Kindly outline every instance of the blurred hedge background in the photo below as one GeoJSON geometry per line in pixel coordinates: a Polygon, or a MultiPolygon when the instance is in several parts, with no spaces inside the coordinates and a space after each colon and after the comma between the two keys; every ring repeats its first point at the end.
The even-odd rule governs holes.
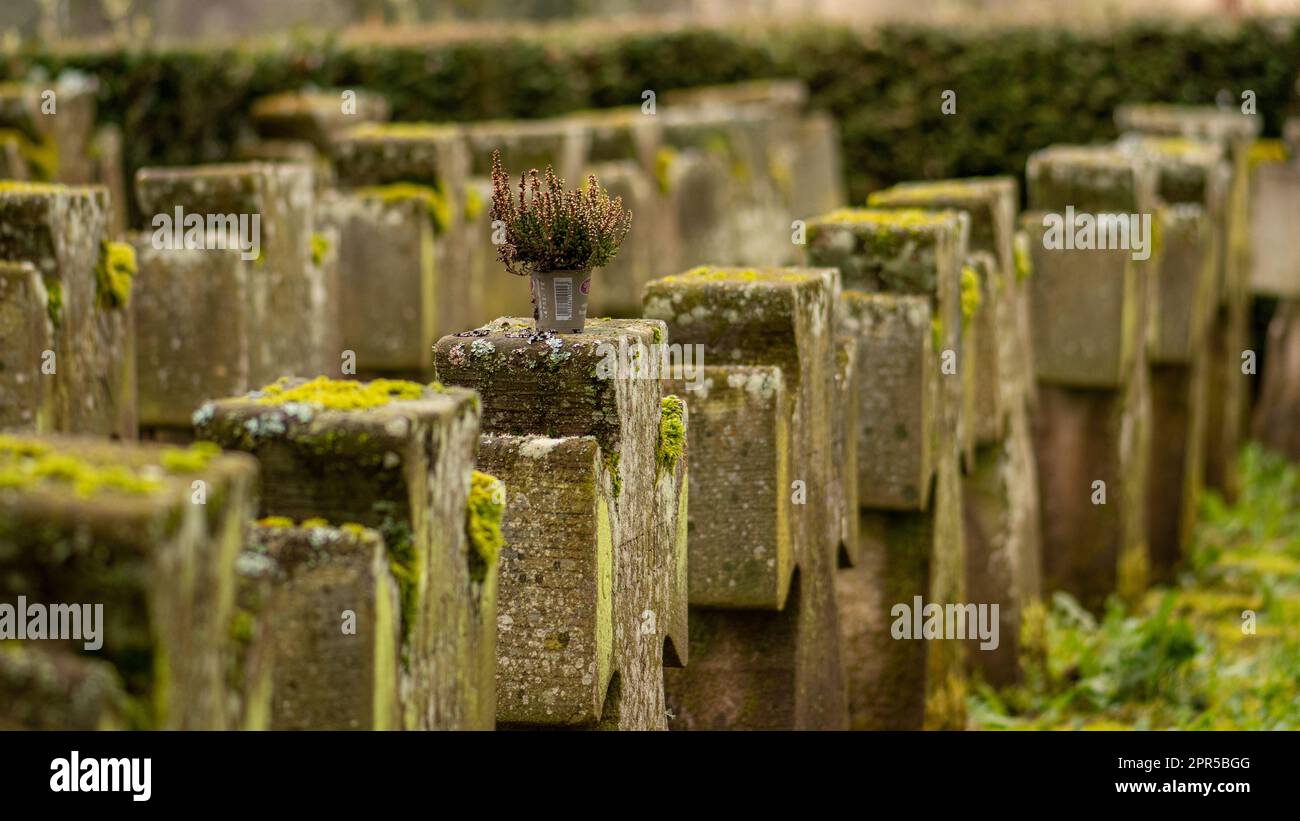
{"type": "Polygon", "coordinates": [[[245,122],[251,101],[266,93],[309,86],[366,88],[388,96],[395,119],[459,121],[552,116],[577,109],[641,103],[643,91],[771,77],[798,77],[809,85],[814,106],[832,111],[840,123],[851,198],[858,203],[870,191],[898,180],[1020,172],[1030,151],[1054,142],[1083,142],[1113,138],[1112,110],[1123,101],[1159,100],[1240,105],[1242,91],[1253,91],[1267,133],[1276,134],[1284,117],[1297,112],[1296,81],[1300,65],[1300,17],[1236,22],[1131,22],[1108,28],[882,26],[865,30],[831,22],[751,24],[736,27],[607,21],[546,26],[462,25],[440,28],[371,30],[356,34],[296,34],[233,45],[59,46],[11,45],[0,58],[0,77],[14,79],[75,69],[99,76],[101,119],[120,123],[126,138],[128,173],[146,164],[179,164],[226,159],[245,122]],[[957,114],[940,114],[941,95],[947,88],[957,92],[957,114]]]}

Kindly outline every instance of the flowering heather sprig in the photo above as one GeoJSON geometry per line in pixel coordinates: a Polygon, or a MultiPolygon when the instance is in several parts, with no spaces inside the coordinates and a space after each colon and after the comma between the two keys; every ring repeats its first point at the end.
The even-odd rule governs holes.
{"type": "Polygon", "coordinates": [[[499,151],[494,151],[492,158],[493,195],[490,215],[493,222],[500,220],[505,228],[505,241],[498,246],[498,257],[509,273],[521,275],[544,271],[587,270],[606,265],[614,258],[621,243],[630,229],[632,212],[623,210],[621,197],[611,198],[606,190],[600,187],[594,175],[588,177],[585,190],[565,190],[564,183],[548,165],[544,177],[535,169],[519,176],[517,197],[512,195],[511,180],[501,163],[499,151]]]}

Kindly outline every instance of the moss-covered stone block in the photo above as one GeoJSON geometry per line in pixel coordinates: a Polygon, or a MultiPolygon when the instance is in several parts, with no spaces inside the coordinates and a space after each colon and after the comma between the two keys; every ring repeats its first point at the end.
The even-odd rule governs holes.
{"type": "Polygon", "coordinates": [[[137,236],[133,244],[138,262],[138,287],[135,298],[140,424],[145,428],[189,429],[193,412],[208,399],[246,392],[278,376],[256,368],[255,362],[268,362],[268,351],[256,351],[267,343],[267,337],[255,331],[279,320],[253,302],[251,279],[261,274],[233,248],[157,249],[145,233],[137,236]]]}
{"type": "Polygon", "coordinates": [[[678,571],[678,539],[666,539],[667,528],[657,527],[660,423],[662,415],[660,373],[652,362],[666,333],[663,323],[645,319],[588,319],[584,333],[572,335],[538,334],[529,319],[500,318],[482,327],[439,340],[434,351],[437,374],[441,382],[472,388],[482,396],[483,431],[491,434],[553,438],[594,436],[611,487],[610,522],[614,548],[614,669],[618,683],[602,706],[600,726],[627,729],[664,728],[662,684],[666,631],[674,605],[673,588],[678,571]]]}
{"type": "Polygon", "coordinates": [[[1261,123],[1256,116],[1208,105],[1192,105],[1168,103],[1135,103],[1120,105],[1115,112],[1115,121],[1120,130],[1170,137],[1183,137],[1219,143],[1252,139],[1259,134],[1261,123]]]}
{"type": "Polygon", "coordinates": [[[270,725],[272,729],[397,729],[402,725],[399,697],[400,596],[382,536],[377,531],[354,524],[335,526],[323,521],[305,521],[294,527],[271,517],[252,528],[243,559],[254,562],[248,554],[267,557],[274,562],[273,593],[265,618],[273,628],[273,686],[270,725]]]}
{"type": "Polygon", "coordinates": [[[435,261],[436,219],[418,186],[393,185],[359,189],[330,196],[322,206],[322,221],[336,230],[339,238],[340,330],[343,348],[355,352],[359,371],[367,374],[410,375],[428,379],[433,369],[429,350],[440,335],[459,323],[468,307],[465,303],[445,298],[444,288],[466,280],[464,271],[440,270],[435,261]]]}
{"type": "Polygon", "coordinates": [[[960,297],[961,268],[967,254],[970,217],[963,211],[938,211],[902,208],[895,209],[843,209],[813,218],[808,224],[806,256],[812,265],[840,268],[844,290],[926,295],[931,299],[933,316],[938,320],[937,349],[957,351],[960,347],[961,310],[960,297]]]}
{"type": "Polygon", "coordinates": [[[0,339],[4,340],[0,352],[0,429],[18,429],[49,433],[54,427],[53,387],[52,374],[41,373],[46,351],[54,350],[54,329],[51,313],[57,318],[60,306],[56,303],[51,307],[50,296],[35,268],[27,262],[0,262],[0,339]]]}
{"type": "Polygon", "coordinates": [[[338,372],[340,349],[337,332],[339,309],[337,287],[327,268],[313,263],[313,235],[317,231],[313,206],[314,184],[310,167],[288,164],[250,163],[142,169],[136,174],[136,191],[142,213],[153,228],[149,239],[158,248],[175,248],[174,237],[167,237],[167,228],[183,234],[186,247],[192,244],[185,223],[194,218],[236,240],[256,239],[257,248],[240,248],[242,258],[250,264],[248,321],[251,338],[257,342],[250,351],[250,370],[254,383],[284,375],[305,376],[338,372]],[[215,216],[226,218],[218,226],[215,216]],[[237,228],[231,217],[241,220],[237,228]]]}
{"type": "Polygon", "coordinates": [[[1114,146],[1054,145],[1031,154],[1026,167],[1026,185],[1029,207],[1034,210],[1064,213],[1069,206],[1079,213],[1114,213],[1119,214],[1148,213],[1155,207],[1158,182],[1156,169],[1139,157],[1114,146]]]}
{"type": "Polygon", "coordinates": [[[656,154],[662,143],[662,134],[656,117],[643,113],[638,105],[583,111],[565,115],[566,119],[574,121],[584,130],[585,160],[588,165],[610,162],[633,161],[647,174],[653,174],[656,154]]]}
{"type": "Polygon", "coordinates": [[[982,252],[992,255],[994,266],[981,277],[983,304],[988,308],[977,317],[978,371],[984,375],[978,380],[979,440],[990,443],[1002,434],[1005,415],[1014,403],[1025,401],[1032,378],[1032,360],[1026,289],[1016,271],[1014,239],[1019,201],[1018,183],[1012,177],[987,177],[903,183],[869,195],[868,205],[875,208],[915,208],[965,211],[970,220],[968,251],[973,255],[982,252]]]}
{"type": "Polygon", "coordinates": [[[256,455],[267,481],[258,514],[299,520],[317,518],[375,528],[382,533],[401,593],[402,655],[402,726],[408,728],[491,728],[494,714],[490,679],[495,629],[495,563],[472,551],[465,524],[471,472],[478,433],[478,403],[471,392],[397,381],[332,381],[322,378],[310,382],[285,379],[242,397],[207,403],[194,416],[197,437],[256,455]]]}
{"type": "Polygon", "coordinates": [[[1294,210],[1300,199],[1300,165],[1280,163],[1261,163],[1254,168],[1250,193],[1250,286],[1253,293],[1270,295],[1289,300],[1300,298],[1300,240],[1295,231],[1294,210]]]}
{"type": "Polygon", "coordinates": [[[1113,388],[1121,386],[1144,339],[1139,322],[1140,276],[1128,249],[1067,250],[1045,248],[1044,239],[1047,230],[1042,212],[1028,212],[1021,220],[1028,237],[1034,275],[1029,280],[1036,376],[1040,383],[1097,388],[1113,388]],[[1070,311],[1060,311],[1062,305],[1072,306],[1070,311]]]}
{"type": "MultiPolygon", "coordinates": [[[[844,720],[843,680],[838,662],[832,572],[839,548],[829,524],[836,515],[830,459],[832,432],[830,407],[834,372],[832,311],[839,288],[837,271],[821,268],[702,268],[651,282],[644,293],[645,314],[666,320],[674,344],[700,344],[711,359],[737,366],[779,368],[790,406],[789,487],[776,491],[789,493],[792,548],[801,583],[799,594],[789,593],[783,611],[727,611],[693,607],[691,613],[691,667],[671,673],[666,685],[680,727],[753,726],[838,727],[844,720]],[[764,687],[770,700],[779,692],[791,703],[790,711],[761,716],[739,708],[738,702],[758,697],[764,687]],[[755,669],[758,647],[774,659],[769,670],[755,669]]],[[[692,449],[696,469],[703,471],[712,460],[732,458],[707,448],[701,440],[692,449]]],[[[692,411],[707,413],[707,403],[692,411]]],[[[687,391],[687,404],[698,401],[687,391]]]]}
{"type": "Polygon", "coordinates": [[[106,240],[111,216],[106,191],[98,187],[73,187],[56,184],[0,182],[0,260],[31,263],[43,280],[47,301],[46,313],[53,325],[54,373],[50,375],[53,411],[52,431],[114,435],[128,440],[136,437],[136,410],[134,318],[130,303],[134,269],[123,248],[106,240]]]}
{"type": "Polygon", "coordinates": [[[612,481],[594,437],[485,436],[480,441],[480,465],[501,479],[507,488],[497,619],[497,721],[503,725],[594,726],[600,721],[616,666],[614,642],[614,548],[612,524],[612,481]]]}
{"type": "Polygon", "coordinates": [[[715,365],[704,368],[698,389],[688,390],[684,380],[673,380],[670,389],[684,398],[691,410],[690,449],[694,454],[689,519],[690,556],[689,599],[692,606],[778,610],[785,606],[795,562],[790,513],[791,402],[780,367],[715,365]]]}
{"type": "Polygon", "coordinates": [[[463,133],[456,126],[432,123],[369,123],[359,125],[340,134],[334,142],[332,154],[339,182],[344,187],[356,187],[405,182],[429,186],[442,192],[454,201],[463,182],[470,172],[470,158],[463,133]]]}
{"type": "Polygon", "coordinates": [[[101,648],[93,652],[116,667],[130,701],[129,724],[140,728],[219,729],[226,726],[227,692],[224,673],[231,648],[227,631],[235,592],[234,562],[242,540],[243,521],[251,514],[257,474],[255,462],[239,454],[218,454],[215,449],[117,445],[86,437],[8,437],[0,439],[0,596],[9,601],[24,595],[28,602],[102,605],[101,648]]]}
{"type": "Polygon", "coordinates": [[[286,92],[265,96],[254,101],[250,109],[250,120],[262,139],[305,141],[323,153],[329,153],[333,139],[351,127],[362,123],[386,121],[389,116],[389,106],[383,96],[360,90],[323,90],[286,92]]]}
{"type": "MultiPolygon", "coordinates": [[[[491,171],[491,158],[494,151],[500,151],[503,164],[516,184],[520,174],[525,174],[534,169],[543,175],[548,165],[571,186],[577,186],[584,175],[587,158],[587,131],[583,123],[576,118],[559,117],[533,120],[499,120],[470,123],[464,127],[464,136],[470,157],[470,174],[489,175],[491,171]]],[[[615,159],[631,159],[630,155],[615,159]]]]}
{"type": "Polygon", "coordinates": [[[1168,104],[1133,104],[1117,108],[1115,119],[1121,131],[1202,141],[1217,145],[1232,171],[1226,199],[1223,238],[1218,250],[1218,307],[1210,326],[1207,343],[1212,364],[1207,375],[1207,391],[1211,398],[1206,423],[1205,463],[1206,483],[1229,499],[1234,498],[1237,488],[1235,464],[1244,430],[1250,384],[1240,371],[1240,354],[1249,346],[1250,150],[1263,125],[1259,117],[1217,107],[1168,104]]]}
{"type": "Polygon", "coordinates": [[[96,123],[98,82],[89,75],[74,71],[65,71],[52,80],[41,83],[0,83],[0,132],[12,138],[30,179],[71,184],[88,184],[95,180],[93,143],[96,123]],[[57,112],[46,112],[47,93],[53,93],[57,112]]]}
{"type": "Polygon", "coordinates": [[[936,419],[940,388],[930,303],[928,298],[848,290],[840,296],[840,331],[857,341],[857,402],[858,504],[863,507],[920,511],[928,507],[936,461],[937,430],[936,419]]]}
{"type": "Polygon", "coordinates": [[[1215,229],[1205,209],[1195,204],[1179,204],[1162,210],[1162,250],[1156,284],[1160,309],[1153,325],[1148,356],[1153,364],[1187,365],[1203,354],[1202,341],[1214,314],[1215,301],[1215,229]]]}
{"type": "Polygon", "coordinates": [[[106,662],[62,649],[42,649],[25,642],[0,642],[0,718],[0,730],[113,730],[126,728],[127,698],[114,668],[106,662]]]}
{"type": "MultiPolygon", "coordinates": [[[[704,248],[702,257],[687,256],[678,261],[679,266],[724,259],[735,265],[779,265],[794,262],[799,248],[790,241],[793,218],[788,202],[798,181],[794,179],[794,161],[797,150],[793,136],[794,122],[761,107],[732,106],[666,107],[656,115],[662,128],[661,152],[692,156],[709,169],[705,176],[717,179],[720,225],[711,248],[704,248]]],[[[699,205],[681,203],[694,211],[699,205]]],[[[679,213],[679,224],[687,218],[679,213]]]]}

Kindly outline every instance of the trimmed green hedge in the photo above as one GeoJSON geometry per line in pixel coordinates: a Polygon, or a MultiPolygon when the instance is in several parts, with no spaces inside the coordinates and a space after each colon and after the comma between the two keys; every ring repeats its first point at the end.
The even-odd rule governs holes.
{"type": "Polygon", "coordinates": [[[1209,103],[1225,88],[1237,102],[1243,89],[1253,90],[1267,133],[1277,133],[1284,116],[1295,113],[1295,80],[1300,67],[1300,18],[1222,26],[1137,24],[1103,32],[1032,28],[985,30],[891,27],[864,32],[833,25],[727,30],[618,27],[430,38],[415,44],[345,43],[331,37],[298,39],[288,44],[234,48],[21,53],[0,59],[0,76],[20,78],[37,65],[53,72],[72,67],[101,77],[101,117],[123,124],[129,171],[147,165],[223,160],[246,123],[250,102],[258,96],[307,84],[368,88],[388,96],[396,119],[466,120],[549,116],[575,109],[640,103],[642,92],[767,77],[794,76],[808,82],[815,105],[832,111],[840,122],[851,197],[857,203],[871,190],[905,179],[1020,172],[1030,151],[1054,142],[1100,140],[1115,136],[1110,114],[1119,102],[1157,100],[1209,103]],[[957,114],[940,114],[943,90],[957,91],[957,114]]]}

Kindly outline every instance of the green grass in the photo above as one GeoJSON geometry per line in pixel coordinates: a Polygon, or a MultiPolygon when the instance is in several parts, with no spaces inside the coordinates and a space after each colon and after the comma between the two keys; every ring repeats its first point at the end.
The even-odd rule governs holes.
{"type": "Polygon", "coordinates": [[[1085,611],[1070,596],[1060,593],[1025,617],[1022,660],[1025,676],[1022,685],[996,690],[984,685],[975,686],[968,705],[971,727],[982,729],[1300,729],[1300,467],[1252,445],[1241,453],[1242,494],[1231,507],[1215,494],[1205,496],[1191,558],[1174,587],[1151,590],[1141,605],[1131,611],[1113,599],[1100,619],[1085,611]],[[1254,613],[1254,632],[1250,632],[1245,616],[1254,613]]]}

